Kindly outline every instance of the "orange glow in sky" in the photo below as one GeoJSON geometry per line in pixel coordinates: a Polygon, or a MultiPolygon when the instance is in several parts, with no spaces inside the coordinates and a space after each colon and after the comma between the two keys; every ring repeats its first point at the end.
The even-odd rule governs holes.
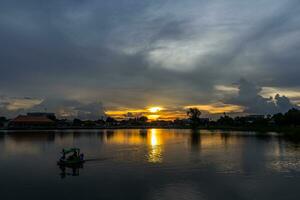
{"type": "Polygon", "coordinates": [[[227,104],[219,103],[215,103],[213,104],[195,105],[187,106],[184,108],[197,108],[201,111],[207,111],[208,113],[215,114],[221,114],[225,112],[226,113],[231,113],[233,112],[238,113],[243,112],[243,107],[237,105],[227,104]]]}
{"type": "Polygon", "coordinates": [[[197,108],[201,111],[210,114],[221,114],[225,112],[226,113],[238,113],[243,112],[243,107],[235,105],[230,104],[218,103],[214,103],[212,104],[189,105],[188,106],[180,107],[176,109],[173,108],[171,109],[166,106],[167,107],[157,107],[159,106],[142,108],[133,109],[135,108],[129,109],[125,108],[113,110],[109,110],[105,113],[110,116],[120,120],[128,118],[143,116],[146,116],[150,121],[157,120],[174,120],[178,118],[187,118],[186,113],[187,109],[192,108],[197,108]]]}

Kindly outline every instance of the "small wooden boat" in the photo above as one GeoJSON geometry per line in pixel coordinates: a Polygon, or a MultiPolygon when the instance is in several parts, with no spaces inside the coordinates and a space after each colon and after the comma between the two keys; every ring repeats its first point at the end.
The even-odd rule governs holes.
{"type": "Polygon", "coordinates": [[[69,166],[81,165],[82,164],[85,162],[84,158],[84,154],[80,153],[80,149],[78,148],[72,148],[68,149],[63,149],[61,153],[62,153],[62,155],[60,159],[59,159],[57,163],[58,165],[69,166]],[[73,155],[70,155],[71,154],[73,155]]]}

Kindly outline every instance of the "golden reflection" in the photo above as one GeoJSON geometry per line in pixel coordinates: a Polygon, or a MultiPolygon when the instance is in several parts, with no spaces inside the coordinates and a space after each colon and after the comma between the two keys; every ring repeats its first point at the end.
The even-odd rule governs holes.
{"type": "Polygon", "coordinates": [[[168,140],[168,138],[172,138],[174,136],[166,134],[162,134],[162,130],[156,129],[152,129],[146,130],[145,134],[143,131],[137,129],[135,130],[117,130],[106,132],[106,136],[104,140],[106,143],[113,144],[135,145],[137,145],[144,144],[146,148],[147,151],[146,156],[147,161],[151,163],[161,163],[163,160],[163,145],[165,140],[168,140]]]}
{"type": "Polygon", "coordinates": [[[153,163],[161,163],[163,160],[162,155],[163,151],[162,146],[162,141],[160,135],[157,131],[157,129],[151,129],[150,132],[150,138],[148,142],[149,146],[148,157],[148,162],[153,163]]]}
{"type": "Polygon", "coordinates": [[[244,146],[243,139],[242,137],[234,135],[234,133],[223,134],[223,132],[219,131],[214,131],[214,132],[207,130],[202,130],[199,132],[192,132],[190,135],[190,144],[191,150],[200,154],[203,161],[214,165],[216,170],[221,173],[227,173],[238,172],[242,171],[242,164],[243,159],[241,159],[243,146],[244,146]]]}
{"type": "MultiPolygon", "coordinates": [[[[225,149],[227,145],[228,146],[235,146],[242,143],[242,141],[238,138],[240,137],[233,136],[229,134],[223,134],[218,131],[213,134],[209,131],[201,131],[201,141],[200,141],[202,149],[204,150],[208,148],[219,149],[225,149]]],[[[231,134],[233,134],[232,132],[231,134]]]]}
{"type": "Polygon", "coordinates": [[[142,144],[145,142],[143,137],[140,136],[140,134],[139,130],[132,130],[129,132],[127,132],[123,130],[116,130],[114,131],[106,134],[106,141],[107,143],[122,144],[126,144],[133,145],[142,144]]]}

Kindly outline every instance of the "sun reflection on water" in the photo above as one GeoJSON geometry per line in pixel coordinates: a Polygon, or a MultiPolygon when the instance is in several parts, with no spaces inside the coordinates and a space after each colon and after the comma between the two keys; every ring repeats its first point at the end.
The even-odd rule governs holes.
{"type": "Polygon", "coordinates": [[[163,161],[163,157],[162,153],[163,153],[162,145],[162,141],[159,134],[156,129],[151,129],[150,132],[150,141],[148,142],[149,148],[147,158],[148,156],[148,162],[153,163],[161,163],[163,161]]]}

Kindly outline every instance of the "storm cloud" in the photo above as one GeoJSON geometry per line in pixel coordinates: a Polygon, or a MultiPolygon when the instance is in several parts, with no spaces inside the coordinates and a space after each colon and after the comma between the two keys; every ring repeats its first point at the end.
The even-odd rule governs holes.
{"type": "Polygon", "coordinates": [[[252,114],[267,114],[284,113],[293,108],[298,108],[300,107],[292,103],[288,97],[277,94],[273,97],[266,98],[260,95],[262,88],[244,79],[241,79],[238,83],[238,90],[239,88],[238,94],[234,97],[226,101],[228,103],[242,106],[245,108],[244,112],[252,114]]]}
{"type": "MultiPolygon", "coordinates": [[[[70,106],[63,102],[73,102],[76,112],[84,105],[94,105],[97,113],[101,113],[98,102],[107,109],[146,107],[150,105],[177,106],[181,108],[187,105],[215,103],[223,94],[214,90],[216,85],[228,85],[243,77],[263,87],[279,87],[299,92],[300,79],[298,78],[300,61],[300,2],[296,0],[275,1],[271,0],[246,1],[232,0],[225,1],[221,0],[205,1],[193,0],[155,1],[121,0],[102,1],[92,0],[83,1],[75,0],[47,1],[29,0],[25,1],[9,0],[1,0],[0,6],[0,95],[12,97],[28,97],[43,100],[43,107],[56,110],[51,103],[54,99],[64,105],[64,109],[69,111],[70,106]]],[[[274,101],[285,106],[279,109],[268,104],[268,100],[257,98],[257,100],[266,103],[266,110],[251,105],[248,111],[259,112],[275,112],[276,109],[283,110],[291,104],[285,97],[279,96],[274,101]]],[[[96,114],[90,108],[81,112],[96,114]]]]}

